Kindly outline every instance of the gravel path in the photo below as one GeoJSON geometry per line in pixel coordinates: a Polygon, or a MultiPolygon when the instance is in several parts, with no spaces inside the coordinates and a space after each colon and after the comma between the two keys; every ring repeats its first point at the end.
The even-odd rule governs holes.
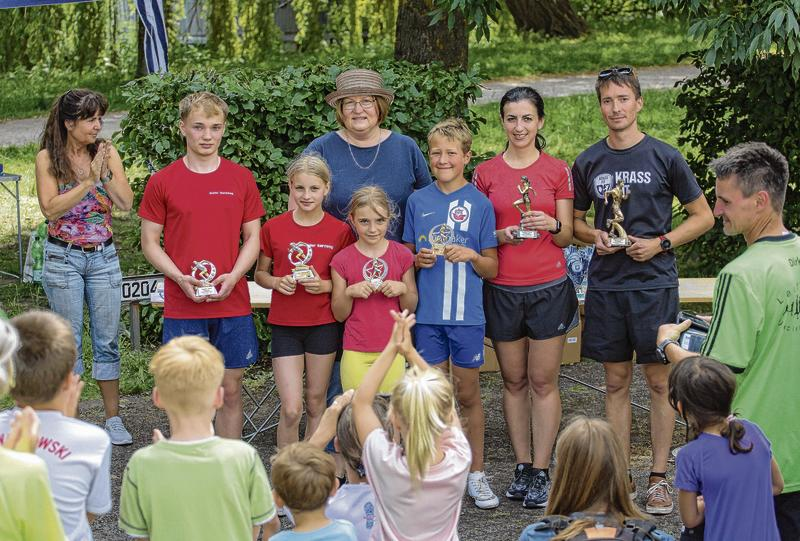
{"type": "MultiPolygon", "coordinates": [[[[504,93],[513,86],[530,85],[540,91],[544,97],[557,97],[594,92],[595,73],[531,79],[528,78],[495,80],[483,83],[484,95],[475,102],[479,104],[498,102],[504,93]]],[[[45,117],[32,118],[0,122],[0,146],[17,146],[37,142],[42,133],[45,117]]],[[[642,68],[639,72],[640,82],[643,90],[672,88],[679,81],[685,78],[695,76],[699,71],[691,66],[679,65],[674,66],[642,68]]],[[[120,121],[125,117],[126,111],[108,113],[104,118],[104,126],[100,136],[107,138],[120,129],[120,121]]]]}

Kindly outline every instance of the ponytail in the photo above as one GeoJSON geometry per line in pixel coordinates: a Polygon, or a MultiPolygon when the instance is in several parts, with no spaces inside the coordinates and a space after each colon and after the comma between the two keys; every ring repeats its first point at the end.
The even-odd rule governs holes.
{"type": "Polygon", "coordinates": [[[721,430],[721,435],[729,440],[729,446],[731,453],[735,454],[740,453],[747,453],[751,451],[753,447],[752,441],[748,447],[744,447],[741,442],[741,441],[745,434],[745,428],[743,423],[732,414],[727,419],[728,422],[726,427],[721,430]]]}
{"type": "Polygon", "coordinates": [[[435,458],[441,435],[450,424],[455,408],[453,389],[449,381],[437,370],[412,367],[395,387],[391,399],[391,410],[407,428],[403,443],[412,485],[418,487],[435,458]]]}

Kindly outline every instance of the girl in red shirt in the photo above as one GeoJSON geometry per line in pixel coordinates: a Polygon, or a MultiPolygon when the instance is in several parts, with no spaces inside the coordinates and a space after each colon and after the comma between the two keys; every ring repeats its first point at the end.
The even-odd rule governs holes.
{"type": "Polygon", "coordinates": [[[267,221],[261,229],[261,252],[255,276],[257,284],[273,290],[268,322],[272,325],[272,366],[281,404],[277,435],[278,448],[299,440],[299,421],[303,411],[303,375],[305,370],[306,436],[314,432],[326,407],[326,394],[336,352],[339,347],[341,332],[331,309],[331,289],[330,262],[336,253],[354,241],[349,226],[322,211],[322,202],[330,190],[330,171],[324,160],[317,154],[304,154],[295,160],[287,170],[291,198],[296,207],[267,221]]]}

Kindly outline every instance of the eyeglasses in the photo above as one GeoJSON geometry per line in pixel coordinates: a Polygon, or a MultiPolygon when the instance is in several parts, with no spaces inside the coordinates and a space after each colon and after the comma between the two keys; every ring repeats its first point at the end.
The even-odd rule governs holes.
{"type": "Polygon", "coordinates": [[[633,71],[633,68],[629,66],[624,66],[622,67],[613,67],[599,72],[598,77],[600,79],[605,79],[614,75],[632,75],[633,71]]]}
{"type": "Polygon", "coordinates": [[[376,101],[374,98],[369,98],[362,100],[358,101],[354,100],[345,100],[342,107],[344,111],[351,112],[355,110],[357,105],[361,106],[363,110],[370,110],[374,108],[376,101]]]}

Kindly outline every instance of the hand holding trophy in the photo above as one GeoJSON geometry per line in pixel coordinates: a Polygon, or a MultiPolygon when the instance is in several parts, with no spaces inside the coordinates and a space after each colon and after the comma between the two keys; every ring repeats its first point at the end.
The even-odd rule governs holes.
{"type": "Polygon", "coordinates": [[[606,227],[609,228],[609,240],[608,245],[613,248],[630,246],[631,242],[621,224],[624,219],[624,215],[621,210],[621,202],[628,199],[630,195],[629,187],[625,184],[623,180],[619,179],[613,189],[607,190],[604,194],[604,200],[607,204],[609,196],[611,197],[611,204],[612,218],[606,219],[606,227]]]}
{"type": "Polygon", "coordinates": [[[195,279],[200,281],[203,285],[195,287],[195,297],[206,297],[217,293],[216,287],[211,283],[214,279],[217,273],[217,269],[213,263],[207,260],[202,260],[198,261],[194,261],[191,270],[191,276],[195,279]]]}
{"type": "Polygon", "coordinates": [[[514,231],[512,235],[516,239],[535,239],[540,236],[539,231],[528,229],[523,225],[522,220],[527,213],[531,212],[532,205],[531,197],[528,192],[532,192],[535,199],[537,193],[533,189],[527,176],[522,176],[518,189],[521,195],[520,199],[516,200],[513,204],[520,213],[521,219],[519,229],[514,231]]]}

